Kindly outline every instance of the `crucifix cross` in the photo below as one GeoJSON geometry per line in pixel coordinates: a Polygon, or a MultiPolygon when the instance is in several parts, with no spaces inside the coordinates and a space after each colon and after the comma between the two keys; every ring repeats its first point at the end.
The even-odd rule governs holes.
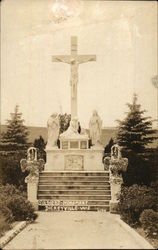
{"type": "Polygon", "coordinates": [[[70,87],[71,85],[71,118],[76,118],[77,116],[77,94],[78,76],[78,70],[79,64],[84,63],[91,61],[96,61],[96,55],[78,55],[77,42],[77,37],[71,37],[71,54],[69,55],[60,55],[52,56],[52,61],[55,62],[60,62],[70,64],[71,68],[70,87]]]}

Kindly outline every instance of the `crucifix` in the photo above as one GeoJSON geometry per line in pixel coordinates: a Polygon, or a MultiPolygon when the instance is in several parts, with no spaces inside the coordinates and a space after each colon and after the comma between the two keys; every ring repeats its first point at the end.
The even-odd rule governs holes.
{"type": "Polygon", "coordinates": [[[73,118],[77,118],[77,94],[78,76],[78,70],[79,64],[84,63],[91,61],[96,61],[96,55],[78,55],[77,42],[77,37],[71,37],[71,54],[69,55],[57,55],[52,57],[52,61],[55,62],[60,62],[70,64],[71,68],[70,84],[71,88],[71,119],[73,118]]]}

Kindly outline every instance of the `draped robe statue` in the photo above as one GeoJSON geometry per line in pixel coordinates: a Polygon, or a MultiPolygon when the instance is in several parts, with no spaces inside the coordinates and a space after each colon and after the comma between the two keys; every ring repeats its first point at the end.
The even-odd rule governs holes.
{"type": "Polygon", "coordinates": [[[102,127],[102,121],[98,114],[99,113],[95,110],[94,110],[91,118],[89,124],[90,137],[92,141],[92,144],[95,145],[100,144],[100,140],[102,127]]]}
{"type": "Polygon", "coordinates": [[[60,127],[58,114],[57,113],[53,113],[50,118],[49,118],[47,123],[48,133],[48,139],[47,146],[50,147],[55,147],[57,144],[57,140],[59,136],[59,131],[60,127]]]}

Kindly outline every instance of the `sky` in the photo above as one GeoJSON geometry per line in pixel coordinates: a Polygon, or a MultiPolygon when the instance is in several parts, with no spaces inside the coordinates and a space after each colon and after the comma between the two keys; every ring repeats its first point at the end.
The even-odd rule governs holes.
{"type": "Polygon", "coordinates": [[[18,104],[25,120],[25,124],[29,126],[42,126],[46,127],[47,121],[50,115],[55,112],[62,113],[70,113],[70,66],[67,64],[52,62],[52,55],[69,55],[71,36],[78,36],[78,54],[94,54],[97,58],[96,62],[90,62],[79,65],[78,101],[78,117],[82,127],[87,128],[93,109],[97,110],[103,122],[104,127],[112,127],[117,125],[116,119],[123,119],[127,110],[126,103],[131,102],[132,98],[134,92],[138,94],[138,100],[143,109],[147,110],[146,115],[156,119],[156,88],[152,85],[151,78],[157,74],[157,1],[95,1],[65,0],[3,0],[1,3],[1,123],[4,124],[9,117],[10,112],[13,112],[15,105],[18,104]]]}

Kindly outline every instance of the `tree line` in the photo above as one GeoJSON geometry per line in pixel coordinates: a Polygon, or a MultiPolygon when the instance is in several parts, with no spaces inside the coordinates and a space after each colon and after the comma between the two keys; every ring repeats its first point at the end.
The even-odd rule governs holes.
{"type": "MultiPolygon", "coordinates": [[[[111,139],[105,148],[104,153],[105,155],[110,153],[111,146],[115,143],[117,143],[121,146],[123,157],[127,157],[129,161],[127,172],[123,176],[125,185],[129,186],[135,183],[140,185],[144,184],[149,185],[154,178],[156,171],[156,166],[158,147],[155,149],[150,148],[150,144],[157,138],[155,137],[156,131],[152,127],[152,121],[150,117],[143,116],[146,111],[141,109],[141,105],[138,102],[137,97],[134,93],[132,104],[128,103],[128,111],[125,117],[122,121],[118,120],[117,134],[116,138],[111,139]]],[[[23,185],[25,176],[21,171],[20,166],[20,162],[21,158],[26,158],[26,149],[30,146],[35,146],[38,150],[38,155],[46,161],[46,155],[44,150],[46,145],[46,143],[41,135],[35,139],[33,144],[28,143],[28,134],[29,136],[28,128],[24,125],[24,121],[22,118],[22,114],[19,110],[19,106],[16,106],[14,112],[10,114],[10,119],[7,120],[7,132],[1,133],[0,150],[0,156],[1,160],[0,167],[1,180],[2,184],[10,183],[18,186],[23,185]]],[[[59,115],[60,123],[60,133],[63,133],[69,126],[71,118],[71,115],[65,114],[59,115]]]]}

